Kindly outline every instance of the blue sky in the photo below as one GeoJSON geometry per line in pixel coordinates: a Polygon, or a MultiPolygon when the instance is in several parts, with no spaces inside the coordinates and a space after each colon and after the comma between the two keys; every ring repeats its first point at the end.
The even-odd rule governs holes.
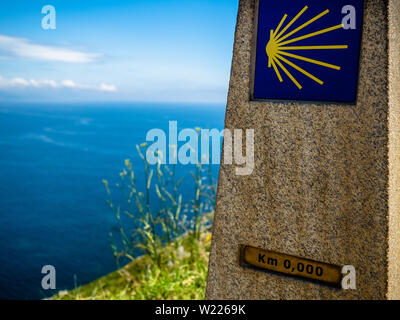
{"type": "Polygon", "coordinates": [[[0,102],[17,101],[45,102],[50,101],[64,102],[75,101],[147,101],[182,102],[222,102],[226,100],[238,0],[139,0],[98,0],[94,1],[64,0],[38,1],[7,0],[0,2],[0,102]],[[56,30],[46,30],[42,29],[42,8],[46,4],[56,8],[56,30]]]}

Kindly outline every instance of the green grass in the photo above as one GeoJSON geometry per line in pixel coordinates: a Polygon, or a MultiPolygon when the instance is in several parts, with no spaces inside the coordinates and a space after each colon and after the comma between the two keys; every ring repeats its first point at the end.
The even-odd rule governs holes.
{"type": "Polygon", "coordinates": [[[155,299],[166,300],[204,299],[211,237],[210,232],[213,219],[215,205],[216,185],[213,179],[210,166],[203,167],[201,163],[196,165],[191,173],[194,190],[193,196],[183,200],[180,188],[183,178],[179,179],[175,176],[176,166],[162,165],[162,158],[160,154],[156,165],[150,166],[145,158],[143,149],[148,145],[144,143],[136,148],[144,167],[144,176],[137,177],[133,163],[128,159],[124,161],[125,166],[120,175],[120,181],[112,189],[107,180],[103,181],[106,191],[108,204],[116,219],[118,230],[110,233],[112,249],[118,266],[120,259],[130,259],[131,263],[104,277],[69,292],[59,292],[53,299],[75,300],[79,299],[102,300],[151,300],[155,299]],[[120,192],[119,202],[115,203],[112,196],[115,191],[120,192]],[[137,186],[138,178],[146,183],[142,191],[137,186]],[[144,253],[140,258],[133,258],[139,250],[144,253]],[[158,204],[153,205],[154,197],[150,195],[157,195],[158,204]]]}
{"type": "Polygon", "coordinates": [[[88,284],[68,292],[60,292],[52,299],[59,300],[200,300],[204,299],[210,246],[210,234],[202,235],[200,240],[196,239],[191,235],[180,238],[173,243],[165,247],[162,254],[162,263],[160,267],[149,255],[145,255],[134,260],[124,267],[108,275],[94,281],[88,284]]]}

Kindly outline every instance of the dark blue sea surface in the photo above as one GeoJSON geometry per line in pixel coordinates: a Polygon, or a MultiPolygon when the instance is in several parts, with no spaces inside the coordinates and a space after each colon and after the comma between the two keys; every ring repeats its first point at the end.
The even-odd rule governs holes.
{"type": "MultiPolygon", "coordinates": [[[[106,179],[113,185],[119,180],[119,173],[123,168],[125,159],[132,158],[139,180],[143,172],[142,165],[136,153],[135,145],[145,141],[147,131],[154,128],[160,128],[168,132],[168,120],[178,121],[178,129],[199,127],[222,129],[224,124],[224,105],[158,104],[143,103],[139,104],[37,105],[31,104],[8,105],[0,104],[0,299],[40,299],[54,294],[58,290],[75,288],[73,286],[87,283],[116,269],[116,264],[110,246],[109,232],[116,227],[116,221],[106,202],[106,193],[101,180],[106,179]],[[52,265],[56,267],[57,283],[56,291],[44,291],[41,287],[43,265],[52,265]]],[[[178,172],[185,177],[183,188],[186,196],[190,196],[192,185],[190,174],[191,166],[180,166],[178,172]]],[[[217,179],[218,165],[212,167],[217,179]]]]}

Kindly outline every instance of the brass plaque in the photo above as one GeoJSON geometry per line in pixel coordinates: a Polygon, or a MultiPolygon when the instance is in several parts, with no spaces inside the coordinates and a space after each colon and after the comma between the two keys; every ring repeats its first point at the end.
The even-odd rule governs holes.
{"type": "Polygon", "coordinates": [[[288,275],[310,279],[323,282],[329,284],[339,286],[342,278],[341,267],[321,262],[319,262],[307,259],[262,249],[258,249],[250,246],[244,246],[241,253],[242,255],[241,259],[245,264],[264,269],[288,275]]]}

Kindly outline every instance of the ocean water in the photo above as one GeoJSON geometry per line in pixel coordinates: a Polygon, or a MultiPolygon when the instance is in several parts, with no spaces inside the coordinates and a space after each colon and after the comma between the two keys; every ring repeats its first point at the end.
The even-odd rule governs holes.
{"type": "MultiPolygon", "coordinates": [[[[0,299],[39,299],[52,295],[59,290],[70,289],[77,285],[85,284],[116,269],[116,265],[110,246],[109,232],[116,227],[116,221],[106,202],[106,194],[101,180],[108,179],[111,185],[115,184],[124,165],[124,159],[132,158],[139,177],[143,172],[134,145],[144,142],[148,129],[160,128],[168,132],[168,120],[178,121],[178,129],[199,127],[222,129],[224,124],[224,105],[140,104],[40,105],[36,104],[0,105],[0,299]],[[53,265],[56,269],[57,291],[45,291],[41,287],[43,265],[53,265]]],[[[183,188],[184,196],[190,196],[192,183],[189,173],[191,166],[180,166],[178,172],[185,178],[183,188]]],[[[213,172],[217,179],[218,165],[213,165],[213,172]]]]}

